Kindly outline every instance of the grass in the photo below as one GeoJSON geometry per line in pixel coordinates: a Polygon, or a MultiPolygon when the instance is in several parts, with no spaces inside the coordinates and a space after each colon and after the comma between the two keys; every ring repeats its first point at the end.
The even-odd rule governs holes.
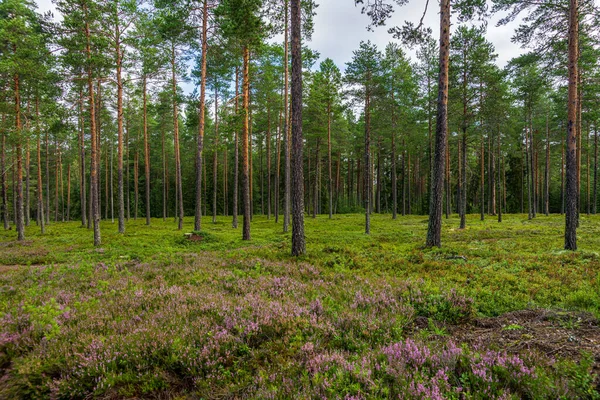
{"type": "MultiPolygon", "coordinates": [[[[468,216],[467,229],[459,231],[457,217],[444,221],[441,249],[422,249],[428,220],[423,216],[399,217],[395,222],[387,215],[373,215],[370,237],[364,234],[364,215],[339,215],[330,220],[325,216],[306,218],[307,254],[298,261],[289,256],[291,233],[282,233],[282,226],[261,216],[253,217],[251,242],[241,241],[241,230],[231,229],[231,218],[219,217],[216,224],[204,217],[201,242],[186,240],[182,234],[193,230],[193,219],[186,218],[183,231],[177,231],[175,222],[154,219],[148,228],[143,220],[129,221],[124,236],[111,221],[102,222],[102,248],[92,247],[92,233],[77,222],[49,224],[45,236],[33,225],[26,230],[27,242],[17,244],[14,231],[0,231],[0,398],[58,398],[162,396],[281,398],[323,396],[329,398],[384,398],[400,395],[410,398],[459,398],[462,392],[468,398],[558,398],[596,398],[598,394],[591,371],[595,364],[584,353],[563,357],[534,353],[505,354],[502,349],[453,346],[452,333],[457,326],[467,330],[474,318],[499,316],[512,311],[543,308],[575,313],[584,311],[600,317],[600,217],[582,216],[577,253],[562,251],[564,218],[541,216],[529,222],[525,215],[506,215],[501,225],[491,218],[481,223],[478,216],[468,216]]],[[[580,329],[577,316],[561,321],[557,328],[580,329]]],[[[521,324],[508,324],[503,330],[508,334],[522,330],[521,324]]]]}

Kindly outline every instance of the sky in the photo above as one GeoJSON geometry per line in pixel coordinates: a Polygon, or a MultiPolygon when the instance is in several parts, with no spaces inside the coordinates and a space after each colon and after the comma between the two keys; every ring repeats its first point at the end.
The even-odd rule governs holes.
{"type": "MultiPolygon", "coordinates": [[[[387,31],[390,27],[402,25],[405,20],[411,21],[418,24],[424,9],[425,0],[411,0],[408,5],[398,8],[388,22],[387,26],[376,28],[374,32],[367,31],[369,20],[366,15],[362,15],[360,5],[355,7],[354,0],[316,0],[319,5],[316,12],[312,41],[306,44],[312,49],[320,53],[320,61],[330,57],[344,71],[345,64],[351,60],[353,51],[357,49],[361,40],[369,40],[375,44],[383,51],[387,43],[394,40],[387,31]]],[[[494,44],[498,57],[497,62],[500,67],[504,66],[508,61],[524,52],[519,46],[511,42],[516,23],[501,27],[495,27],[499,16],[495,16],[488,24],[487,39],[494,44]]],[[[436,38],[439,34],[439,8],[436,0],[431,0],[424,25],[431,27],[436,38]]],[[[51,0],[36,0],[39,13],[54,9],[51,0]]],[[[416,50],[408,50],[407,53],[414,59],[416,50]]]]}

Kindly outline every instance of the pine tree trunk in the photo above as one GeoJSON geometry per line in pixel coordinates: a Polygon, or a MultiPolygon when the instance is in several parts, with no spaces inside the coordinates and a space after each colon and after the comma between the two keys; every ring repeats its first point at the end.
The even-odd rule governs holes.
{"type": "MultiPolygon", "coordinates": [[[[134,157],[134,220],[137,220],[138,216],[139,202],[139,154],[137,148],[134,157]]],[[[138,137],[138,143],[139,141],[139,135],[138,137]]]]}
{"type": "Polygon", "coordinates": [[[577,202],[578,198],[577,171],[577,130],[576,130],[578,103],[578,28],[579,23],[578,0],[570,0],[569,35],[569,44],[568,42],[569,55],[568,118],[567,146],[566,161],[566,201],[565,250],[577,250],[577,238],[576,234],[577,226],[577,202]]]}
{"type": "Polygon", "coordinates": [[[586,173],[587,177],[586,182],[587,187],[586,190],[586,212],[589,217],[591,212],[590,201],[590,177],[591,179],[590,172],[590,131],[588,125],[586,134],[587,138],[586,159],[586,173]]]}
{"type": "Polygon", "coordinates": [[[331,104],[328,103],[327,107],[328,125],[328,186],[328,197],[329,219],[332,219],[333,209],[333,188],[332,165],[332,153],[331,130],[331,104]]]}
{"type": "Polygon", "coordinates": [[[545,190],[544,196],[545,194],[544,205],[545,215],[549,217],[549,210],[550,188],[550,133],[549,122],[549,118],[547,115],[546,139],[546,149],[545,172],[545,176],[544,178],[545,182],[544,186],[545,190]]]}
{"type": "Polygon", "coordinates": [[[370,113],[370,73],[368,73],[367,80],[368,82],[365,86],[365,104],[364,108],[365,124],[364,149],[364,192],[363,199],[365,210],[365,233],[370,235],[370,220],[371,198],[371,186],[370,171],[371,167],[370,152],[371,152],[370,145],[370,123],[371,118],[370,113]]]}
{"type": "Polygon", "coordinates": [[[272,180],[271,173],[271,111],[270,104],[267,104],[267,130],[266,134],[267,168],[267,219],[270,220],[271,216],[271,207],[272,191],[271,184],[272,180]]]}
{"type": "Polygon", "coordinates": [[[24,217],[25,219],[24,223],[27,228],[30,224],[30,147],[29,138],[27,138],[26,143],[25,166],[25,175],[26,173],[25,179],[26,183],[25,194],[24,217]]]}
{"type": "MultiPolygon", "coordinates": [[[[398,198],[397,187],[397,171],[396,140],[396,120],[395,116],[394,109],[392,109],[392,121],[391,154],[391,162],[392,196],[392,218],[393,220],[397,219],[398,198]]],[[[394,101],[393,96],[392,92],[392,101],[394,101]]]]}
{"type": "MultiPolygon", "coordinates": [[[[43,194],[42,176],[41,159],[41,144],[40,135],[38,131],[37,146],[37,193],[38,213],[38,217],[41,233],[44,234],[45,232],[44,201],[43,194]]],[[[85,205],[81,207],[85,210],[85,205]]],[[[85,216],[85,211],[83,213],[85,216]]],[[[37,109],[37,103],[36,106],[37,109]]]]}
{"type": "Polygon", "coordinates": [[[173,110],[174,132],[175,161],[177,189],[178,207],[178,230],[183,229],[183,222],[184,212],[183,203],[182,178],[179,133],[177,94],[177,86],[175,66],[175,47],[172,43],[171,56],[172,78],[173,100],[173,110]]]}
{"type": "Polygon", "coordinates": [[[462,171],[461,176],[462,176],[461,209],[460,225],[460,229],[464,229],[466,226],[466,218],[467,196],[467,178],[466,174],[467,170],[467,139],[466,128],[463,132],[462,143],[462,163],[461,167],[462,171]]]}
{"type": "MultiPolygon", "coordinates": [[[[2,201],[1,208],[3,224],[6,231],[10,228],[8,213],[8,201],[7,194],[8,190],[7,183],[6,163],[5,159],[6,155],[6,131],[2,135],[2,146],[0,156],[0,186],[2,201]]],[[[4,126],[5,118],[4,113],[2,116],[2,123],[4,126]]]]}
{"type": "Polygon", "coordinates": [[[164,128],[161,123],[161,132],[163,168],[162,167],[163,177],[163,222],[168,218],[168,189],[169,191],[168,184],[168,162],[166,158],[166,150],[165,145],[166,143],[165,132],[164,128]]]}
{"type": "MultiPolygon", "coordinates": [[[[83,106],[83,94],[80,90],[79,107],[79,140],[80,162],[80,166],[79,170],[80,178],[79,186],[80,184],[81,226],[84,227],[87,225],[87,212],[86,207],[87,203],[87,199],[86,169],[86,164],[85,160],[86,156],[85,152],[84,129],[83,106]]],[[[36,113],[39,119],[39,108],[38,104],[39,102],[36,98],[36,113]]],[[[37,206],[43,210],[43,198],[42,200],[42,204],[37,206]]],[[[41,189],[39,186],[38,189],[41,193],[41,189]]]]}
{"type": "Polygon", "coordinates": [[[497,196],[498,202],[497,210],[498,214],[498,223],[502,222],[502,205],[503,191],[506,190],[502,185],[501,172],[501,136],[500,131],[498,131],[497,144],[497,155],[498,165],[497,169],[498,173],[497,172],[498,192],[497,196]]]}
{"type": "MultiPolygon", "coordinates": [[[[207,56],[208,44],[207,40],[208,24],[208,0],[204,0],[203,6],[202,27],[202,41],[201,64],[200,95],[198,112],[199,114],[199,121],[197,141],[195,173],[195,208],[194,231],[201,231],[202,205],[202,172],[204,139],[205,129],[205,108],[206,88],[207,66],[207,56]]],[[[237,97],[236,99],[237,106],[237,97]]],[[[236,77],[237,80],[237,72],[236,77]]]]}
{"type": "MultiPolygon", "coordinates": [[[[235,134],[234,143],[234,172],[233,195],[233,203],[232,212],[233,214],[232,225],[233,229],[238,227],[238,219],[239,177],[239,139],[238,130],[236,126],[234,136],[235,134]]],[[[238,115],[239,79],[239,69],[240,68],[236,67],[235,100],[235,112],[236,116],[238,115]]]]}
{"type": "Polygon", "coordinates": [[[318,209],[320,201],[319,196],[319,170],[320,160],[319,156],[320,146],[320,140],[318,137],[316,142],[315,157],[315,164],[314,185],[313,208],[313,213],[312,217],[315,218],[318,213],[318,209]]]}
{"type": "Polygon", "coordinates": [[[528,204],[528,218],[530,221],[533,217],[532,191],[532,186],[530,182],[531,178],[530,169],[531,171],[531,166],[529,161],[530,159],[531,148],[529,142],[529,134],[527,129],[525,135],[525,147],[526,169],[526,173],[528,204]]]}
{"type": "Polygon", "coordinates": [[[285,21],[284,24],[284,123],[283,127],[285,155],[284,179],[284,213],[283,232],[288,232],[290,223],[291,201],[291,194],[290,190],[291,182],[291,149],[290,124],[290,119],[294,115],[290,115],[289,104],[289,62],[288,58],[289,54],[288,21],[289,21],[288,12],[288,0],[284,0],[284,5],[285,9],[284,16],[285,21]]]}
{"type": "Polygon", "coordinates": [[[243,116],[242,139],[242,189],[243,211],[243,231],[242,240],[251,240],[250,231],[251,205],[250,191],[249,160],[249,97],[250,93],[249,72],[250,55],[248,46],[244,46],[243,51],[243,104],[242,108],[243,116]]]}
{"type": "Polygon", "coordinates": [[[281,173],[280,175],[281,163],[281,145],[282,141],[283,121],[283,110],[280,110],[278,129],[277,139],[276,148],[277,146],[276,163],[276,172],[274,194],[274,207],[275,221],[277,224],[279,220],[280,206],[280,181],[281,173]]]}
{"type": "Polygon", "coordinates": [[[214,140],[213,163],[213,196],[212,207],[213,209],[212,222],[216,224],[217,210],[217,199],[218,159],[218,147],[219,143],[218,139],[219,131],[218,108],[218,98],[217,85],[215,81],[215,136],[214,140]]]}
{"type": "Polygon", "coordinates": [[[150,227],[151,221],[151,206],[150,199],[151,189],[150,180],[151,182],[150,173],[150,149],[148,129],[147,106],[147,77],[145,73],[143,76],[142,88],[143,92],[143,125],[144,147],[144,162],[145,184],[145,203],[146,225],[150,227]]]}
{"type": "MultiPolygon", "coordinates": [[[[484,139],[483,134],[481,139],[480,158],[480,215],[480,220],[484,222],[485,216],[485,167],[485,154],[484,139]]],[[[498,140],[500,140],[500,135],[498,135],[498,140]]]]}
{"type": "MultiPolygon", "coordinates": [[[[117,182],[118,233],[125,233],[125,213],[124,190],[123,161],[123,119],[124,115],[123,106],[123,98],[122,65],[123,54],[121,48],[120,27],[118,23],[115,25],[116,63],[117,87],[117,123],[118,127],[117,132],[117,177],[118,183],[117,182]]],[[[146,176],[146,180],[149,181],[148,176],[146,176]]]]}
{"type": "Polygon", "coordinates": [[[302,83],[301,30],[301,15],[300,0],[291,0],[291,7],[292,65],[292,103],[291,107],[292,121],[291,127],[292,133],[291,137],[292,141],[291,177],[292,223],[292,245],[291,252],[292,256],[300,256],[305,254],[306,250],[306,245],[304,233],[304,207],[303,203],[304,199],[303,186],[303,158],[302,111],[302,83]]]}
{"type": "MultiPolygon", "coordinates": [[[[45,163],[46,197],[46,225],[49,225],[50,219],[50,171],[49,173],[50,167],[49,168],[50,163],[49,134],[48,130],[46,130],[45,137],[45,163]]],[[[91,206],[90,208],[90,215],[91,213],[91,206]]],[[[91,217],[90,222],[91,224],[91,217]]],[[[91,194],[90,197],[91,199],[91,194]]]]}
{"type": "Polygon", "coordinates": [[[599,128],[595,127],[594,134],[594,156],[593,179],[593,200],[592,213],[595,215],[597,212],[597,203],[598,173],[598,129],[599,128]]]}
{"type": "MultiPolygon", "coordinates": [[[[91,163],[90,167],[91,191],[90,195],[91,199],[91,214],[93,223],[94,239],[94,246],[100,246],[101,242],[100,221],[98,195],[98,157],[96,123],[96,114],[93,83],[91,44],[91,35],[86,6],[84,4],[85,22],[86,46],[86,53],[88,65],[87,72],[87,80],[89,97],[89,101],[91,144],[91,163]]],[[[48,166],[48,159],[45,164],[48,166]]]]}
{"type": "Polygon", "coordinates": [[[426,243],[426,247],[441,246],[442,212],[442,206],[444,186],[444,172],[446,139],[448,127],[447,123],[448,85],[448,72],[450,37],[450,0],[440,0],[440,66],[438,96],[438,108],[436,126],[435,151],[430,194],[431,198],[430,203],[430,211],[428,229],[426,243]]]}
{"type": "Polygon", "coordinates": [[[17,235],[17,240],[22,241],[25,239],[24,226],[23,203],[23,181],[22,152],[21,142],[22,130],[21,122],[20,99],[20,78],[18,74],[14,74],[15,102],[15,121],[16,143],[16,180],[17,178],[16,187],[17,192],[16,195],[17,200],[16,203],[16,211],[15,216],[17,235]]]}

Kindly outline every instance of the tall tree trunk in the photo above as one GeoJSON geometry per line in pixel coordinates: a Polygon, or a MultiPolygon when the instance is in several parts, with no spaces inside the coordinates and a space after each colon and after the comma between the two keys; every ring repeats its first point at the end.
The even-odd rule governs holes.
{"type": "Polygon", "coordinates": [[[17,240],[22,241],[25,239],[24,226],[23,203],[23,181],[22,154],[21,138],[22,139],[21,113],[20,108],[20,79],[19,74],[14,74],[15,100],[15,118],[16,140],[16,176],[17,180],[16,187],[17,192],[16,195],[16,211],[15,216],[17,235],[17,240]]]}
{"type": "Polygon", "coordinates": [[[451,192],[450,166],[451,165],[450,160],[450,153],[448,141],[448,137],[446,135],[445,152],[446,150],[445,159],[445,189],[446,197],[445,195],[446,200],[445,209],[446,219],[450,219],[449,218],[452,212],[452,206],[451,201],[452,197],[451,192]]]}
{"type": "MultiPolygon", "coordinates": [[[[392,219],[397,219],[397,209],[398,207],[397,202],[398,198],[397,187],[397,169],[396,162],[397,164],[396,145],[396,118],[393,107],[392,112],[392,135],[391,140],[391,162],[392,194],[392,219]]],[[[394,101],[394,97],[392,92],[392,101],[394,101]]]]}
{"type": "MultiPolygon", "coordinates": [[[[125,233],[125,213],[124,190],[123,161],[123,120],[124,116],[123,105],[123,94],[122,67],[123,53],[121,47],[121,35],[119,22],[115,26],[115,41],[117,88],[117,164],[117,182],[118,233],[125,233]]],[[[147,173],[146,179],[147,181],[147,191],[148,193],[149,178],[147,173]]],[[[147,193],[147,203],[149,198],[147,193]]],[[[150,207],[147,205],[147,209],[150,207]]],[[[112,162],[111,169],[112,171],[112,162]]],[[[112,187],[112,179],[111,184],[112,187]]]]}
{"type": "Polygon", "coordinates": [[[576,124],[578,104],[578,35],[579,23],[578,0],[570,0],[569,35],[569,43],[568,41],[569,55],[568,118],[567,146],[566,161],[566,201],[565,250],[577,250],[577,202],[578,198],[577,177],[577,135],[576,124]]]}
{"type": "MultiPolygon", "coordinates": [[[[371,168],[370,151],[371,153],[370,144],[370,123],[371,118],[370,113],[370,82],[367,82],[365,89],[365,104],[364,108],[365,122],[364,151],[364,194],[363,199],[365,210],[365,233],[370,235],[370,222],[371,200],[371,181],[370,176],[371,168]]],[[[371,78],[369,72],[366,80],[370,81],[371,78]]]]}
{"type": "MultiPolygon", "coordinates": [[[[136,152],[134,156],[134,220],[137,220],[138,216],[139,202],[139,153],[136,148],[136,152]]],[[[138,143],[139,141],[139,134],[138,136],[138,143]]]]}
{"type": "Polygon", "coordinates": [[[332,153],[331,130],[331,105],[328,101],[327,107],[328,125],[327,129],[328,131],[328,189],[328,193],[329,219],[332,219],[333,209],[333,192],[332,161],[332,153]]]}
{"type": "MultiPolygon", "coordinates": [[[[234,172],[233,195],[233,203],[232,212],[233,214],[232,225],[233,229],[238,227],[238,219],[239,177],[239,141],[238,128],[236,127],[234,135],[235,135],[234,142],[234,172]]],[[[235,114],[238,115],[239,79],[239,69],[240,68],[236,67],[235,100],[235,114]]]]}
{"type": "Polygon", "coordinates": [[[546,138],[546,151],[545,170],[545,174],[544,178],[545,182],[544,186],[545,190],[544,197],[545,197],[544,201],[544,205],[545,215],[549,217],[549,210],[550,188],[550,134],[549,121],[549,117],[547,114],[546,138]]]}
{"type": "MultiPolygon", "coordinates": [[[[50,158],[49,137],[49,133],[46,128],[45,139],[45,161],[46,199],[46,225],[49,225],[50,219],[50,158]]],[[[91,213],[91,206],[90,208],[90,215],[91,213]]],[[[91,217],[90,222],[91,224],[91,217]]]]}
{"type": "Polygon", "coordinates": [[[226,138],[224,147],[223,158],[223,179],[222,177],[223,183],[223,214],[226,218],[228,215],[228,142],[226,138]]]}
{"type": "Polygon", "coordinates": [[[315,218],[319,211],[318,210],[320,202],[319,189],[319,173],[320,159],[319,155],[320,149],[320,141],[318,137],[316,142],[315,157],[315,171],[314,180],[313,213],[313,218],[315,218]]]}
{"type": "Polygon", "coordinates": [[[243,209],[243,231],[242,240],[250,240],[250,227],[251,209],[249,165],[249,97],[250,93],[249,74],[250,52],[248,46],[244,46],[243,51],[243,105],[242,109],[243,115],[242,140],[242,187],[243,209]]]}
{"type": "Polygon", "coordinates": [[[300,0],[291,0],[292,69],[292,147],[292,172],[291,181],[292,185],[291,189],[292,211],[292,244],[291,252],[292,256],[300,256],[306,253],[306,246],[304,232],[304,207],[303,203],[304,199],[303,186],[303,158],[302,111],[302,84],[301,31],[301,15],[300,0]]]}
{"type": "Polygon", "coordinates": [[[124,129],[125,137],[125,156],[126,160],[125,165],[125,178],[126,186],[125,190],[126,194],[126,221],[128,222],[130,218],[130,145],[129,134],[130,130],[129,123],[129,118],[125,122],[125,131],[124,129]]]}
{"type": "Polygon", "coordinates": [[[528,218],[530,221],[533,217],[533,211],[532,192],[531,175],[530,171],[531,169],[530,158],[529,154],[531,153],[531,148],[529,140],[528,128],[525,133],[525,147],[526,169],[527,192],[528,200],[528,218]]]}
{"type": "Polygon", "coordinates": [[[284,16],[285,21],[284,24],[284,125],[283,132],[285,140],[284,141],[285,155],[284,180],[284,213],[283,232],[287,232],[289,228],[291,207],[291,194],[290,190],[291,182],[291,147],[290,126],[289,93],[289,62],[288,58],[289,52],[288,24],[289,20],[288,15],[288,8],[289,0],[284,0],[284,5],[285,9],[284,16]]]}
{"type": "Polygon", "coordinates": [[[67,169],[67,204],[66,219],[68,223],[70,220],[71,197],[71,166],[72,165],[68,164],[67,169]]]}
{"type": "Polygon", "coordinates": [[[274,194],[274,202],[275,208],[274,212],[275,216],[275,221],[277,224],[279,220],[280,206],[280,181],[281,173],[280,175],[281,165],[281,149],[283,126],[283,110],[280,110],[279,119],[277,139],[276,148],[277,146],[276,163],[276,172],[274,194]]]}
{"type": "MultiPolygon", "coordinates": [[[[79,172],[80,172],[80,183],[81,222],[81,226],[84,227],[87,225],[87,212],[86,207],[87,203],[87,199],[86,168],[85,142],[84,137],[85,137],[83,111],[83,94],[81,89],[79,100],[79,123],[80,125],[79,130],[80,164],[79,172]]],[[[36,112],[39,120],[39,100],[36,99],[36,112]]],[[[42,204],[37,206],[43,211],[43,197],[42,200],[42,204]]],[[[41,187],[37,186],[40,193],[42,192],[41,187]]]]}
{"type": "Polygon", "coordinates": [[[594,128],[594,156],[593,179],[593,202],[592,211],[594,215],[597,213],[597,199],[598,177],[598,128],[596,125],[594,128]]]}
{"type": "Polygon", "coordinates": [[[267,106],[267,130],[266,134],[267,168],[267,219],[269,220],[271,216],[271,201],[272,195],[271,184],[272,180],[271,173],[271,112],[270,103],[267,106]]]}
{"type": "Polygon", "coordinates": [[[561,158],[561,204],[560,213],[562,216],[565,212],[565,173],[565,143],[564,137],[561,141],[561,151],[562,149],[561,158]]]}
{"type": "Polygon", "coordinates": [[[96,114],[93,81],[91,44],[91,36],[87,8],[84,4],[85,22],[86,48],[86,53],[88,65],[87,72],[87,80],[89,97],[89,101],[91,144],[91,163],[90,167],[91,183],[91,214],[93,223],[94,241],[94,246],[101,246],[101,240],[99,205],[98,199],[99,195],[98,190],[98,147],[96,125],[96,114]]]}
{"type": "Polygon", "coordinates": [[[586,212],[589,217],[591,212],[590,201],[590,177],[591,179],[590,170],[590,130],[588,124],[586,134],[587,138],[586,153],[586,173],[587,177],[586,182],[587,187],[586,190],[586,212]]]}
{"type": "Polygon", "coordinates": [[[143,76],[143,125],[144,147],[144,161],[145,183],[145,203],[146,225],[150,227],[151,221],[151,208],[150,199],[151,189],[150,180],[151,182],[150,173],[150,148],[148,131],[147,108],[147,77],[145,73],[143,76]]]}
{"type": "Polygon", "coordinates": [[[430,193],[431,198],[430,203],[430,211],[427,236],[426,241],[426,246],[430,247],[434,246],[441,247],[442,213],[442,206],[444,186],[444,176],[445,154],[446,139],[448,126],[447,116],[448,92],[448,70],[450,38],[450,0],[440,0],[440,66],[438,96],[438,108],[436,126],[435,151],[431,186],[430,193]]]}
{"type": "Polygon", "coordinates": [[[30,206],[30,147],[29,138],[27,138],[26,143],[25,166],[25,172],[26,174],[25,178],[26,182],[25,195],[25,203],[24,210],[25,226],[30,226],[30,215],[31,211],[30,206]]]}
{"type": "Polygon", "coordinates": [[[537,190],[535,169],[535,160],[534,156],[535,150],[534,136],[533,127],[532,117],[530,113],[530,120],[529,118],[530,127],[529,131],[530,137],[529,159],[530,165],[530,175],[532,203],[531,207],[532,211],[532,217],[536,219],[537,213],[537,199],[536,194],[537,190]]]}
{"type": "MultiPolygon", "coordinates": [[[[38,218],[40,226],[41,232],[43,235],[45,232],[44,204],[43,191],[42,179],[41,156],[41,145],[40,134],[38,131],[37,144],[37,192],[38,214],[38,218]]],[[[82,211],[85,216],[85,205],[82,205],[82,211]]],[[[36,110],[37,108],[37,99],[36,101],[36,110]]],[[[38,126],[39,128],[39,121],[38,126]]]]}
{"type": "Polygon", "coordinates": [[[461,208],[460,225],[460,229],[464,229],[466,226],[466,219],[467,187],[466,189],[467,181],[466,175],[467,155],[466,153],[467,149],[467,139],[466,128],[463,132],[462,143],[461,142],[462,150],[462,164],[460,168],[462,169],[461,175],[462,179],[462,183],[461,185],[462,189],[461,194],[461,208]]]}
{"type": "Polygon", "coordinates": [[[164,128],[161,123],[161,138],[163,166],[162,170],[163,174],[163,222],[168,218],[168,162],[166,156],[166,143],[165,132],[164,128]]]}
{"type": "MultiPolygon", "coordinates": [[[[485,155],[484,138],[483,134],[481,139],[480,158],[480,220],[484,222],[485,216],[485,155]]],[[[500,135],[498,135],[498,140],[500,140],[500,135]]]]}
{"type": "Polygon", "coordinates": [[[55,222],[58,222],[59,216],[59,184],[60,164],[61,160],[60,159],[60,147],[58,141],[56,142],[57,156],[55,160],[55,200],[55,222]]]}
{"type": "Polygon", "coordinates": [[[500,131],[498,131],[497,144],[497,157],[498,163],[497,172],[498,192],[497,196],[498,202],[497,210],[498,214],[498,223],[502,222],[502,209],[503,205],[502,204],[503,192],[506,188],[502,186],[501,167],[501,136],[500,131]]]}
{"type": "MultiPolygon", "coordinates": [[[[10,228],[8,213],[8,200],[7,195],[8,189],[7,184],[6,161],[5,163],[6,151],[6,138],[7,134],[5,131],[2,135],[2,146],[0,156],[0,177],[1,179],[0,184],[2,207],[1,209],[2,213],[2,218],[5,231],[10,228]]],[[[4,125],[5,119],[4,113],[2,116],[2,125],[4,125]]]]}
{"type": "Polygon", "coordinates": [[[218,107],[218,99],[217,82],[215,82],[215,136],[214,140],[213,163],[213,199],[212,203],[213,209],[212,222],[216,224],[217,208],[217,190],[218,168],[218,148],[219,142],[218,138],[219,132],[218,107]]]}
{"type": "Polygon", "coordinates": [[[183,203],[182,180],[181,160],[180,153],[179,132],[177,94],[177,86],[175,66],[175,47],[172,43],[171,56],[172,78],[173,100],[173,110],[174,132],[175,158],[178,206],[178,230],[183,229],[183,222],[184,212],[183,203]]]}
{"type": "MultiPolygon", "coordinates": [[[[201,74],[200,85],[200,98],[198,111],[199,115],[199,120],[196,155],[195,192],[195,208],[194,231],[201,231],[202,203],[202,191],[201,193],[202,179],[203,149],[204,144],[205,124],[205,106],[206,88],[207,66],[207,56],[208,44],[207,40],[208,24],[208,0],[204,0],[203,6],[202,27],[201,74]]],[[[237,89],[236,91],[236,110],[237,108],[237,89]]],[[[237,70],[236,72],[236,86],[237,84],[237,70]]],[[[236,132],[236,145],[237,143],[237,130],[236,132]]],[[[237,226],[237,222],[234,222],[235,226],[237,226]]]]}

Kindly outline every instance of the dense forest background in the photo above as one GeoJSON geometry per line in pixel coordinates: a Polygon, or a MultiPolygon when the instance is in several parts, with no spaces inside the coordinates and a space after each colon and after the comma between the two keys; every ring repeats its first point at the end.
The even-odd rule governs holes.
{"type": "MultiPolygon", "coordinates": [[[[6,230],[16,221],[21,186],[25,225],[77,219],[90,227],[94,185],[100,218],[116,221],[149,217],[167,219],[198,214],[232,216],[235,227],[245,187],[242,183],[244,118],[247,114],[250,212],[289,224],[290,116],[289,3],[276,1],[146,1],[56,0],[61,22],[35,12],[35,4],[27,0],[5,0],[0,7],[1,57],[0,115],[1,155],[0,162],[1,216],[6,230]],[[181,83],[190,81],[197,89],[186,95],[181,83]]],[[[486,38],[485,22],[457,23],[452,34],[450,49],[447,153],[445,169],[444,213],[495,215],[503,213],[527,213],[531,219],[541,214],[565,212],[565,147],[567,112],[567,84],[568,2],[558,2],[528,9],[530,18],[516,31],[515,40],[532,50],[499,68],[495,48],[486,38]]],[[[329,58],[317,64],[318,55],[308,47],[303,48],[304,203],[307,215],[365,212],[400,214],[428,214],[435,133],[439,52],[437,41],[427,32],[419,41],[416,59],[407,57],[406,41],[395,40],[382,49],[363,41],[348,64],[339,67],[329,58]],[[371,141],[365,155],[365,132],[371,141]]],[[[580,5],[577,131],[578,212],[597,213],[598,164],[599,40],[593,1],[580,5]]],[[[303,5],[303,38],[310,39],[316,4],[306,0],[303,5]]],[[[494,9],[510,11],[507,21],[517,13],[518,2],[497,1],[494,9]]]]}

